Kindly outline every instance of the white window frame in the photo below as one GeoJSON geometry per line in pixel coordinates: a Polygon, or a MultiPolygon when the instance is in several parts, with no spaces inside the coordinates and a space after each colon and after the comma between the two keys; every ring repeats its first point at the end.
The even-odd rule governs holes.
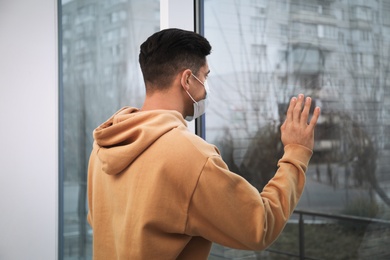
{"type": "MultiPolygon", "coordinates": [[[[174,28],[178,28],[191,31],[195,31],[195,22],[194,12],[195,14],[194,6],[196,0],[160,0],[160,29],[174,28]]],[[[188,127],[191,132],[195,133],[195,121],[190,121],[192,122],[188,122],[188,127]]]]}

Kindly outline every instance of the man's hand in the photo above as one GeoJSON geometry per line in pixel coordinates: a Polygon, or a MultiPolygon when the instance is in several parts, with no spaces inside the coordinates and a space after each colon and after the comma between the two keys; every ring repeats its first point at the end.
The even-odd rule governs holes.
{"type": "Polygon", "coordinates": [[[289,144],[296,144],[301,145],[313,150],[314,146],[314,129],[317,123],[320,113],[320,108],[318,107],[315,108],[310,122],[308,122],[310,106],[311,106],[311,98],[308,96],[304,102],[304,95],[300,94],[298,98],[294,97],[291,99],[290,104],[287,111],[287,116],[285,121],[281,127],[281,138],[282,142],[285,146],[289,144]]]}

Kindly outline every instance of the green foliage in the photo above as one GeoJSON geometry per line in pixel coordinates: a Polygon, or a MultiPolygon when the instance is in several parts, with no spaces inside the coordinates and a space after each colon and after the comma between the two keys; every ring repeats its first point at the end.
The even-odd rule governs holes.
{"type": "MultiPolygon", "coordinates": [[[[351,230],[347,230],[336,224],[304,224],[304,232],[305,256],[314,259],[358,259],[359,249],[364,234],[351,230]]],[[[282,234],[270,248],[272,250],[287,252],[297,255],[299,254],[299,230],[297,224],[289,223],[285,228],[282,234]]],[[[298,257],[286,256],[274,253],[273,253],[266,259],[275,260],[299,259],[298,257]]]]}
{"type": "Polygon", "coordinates": [[[355,199],[348,203],[342,213],[348,215],[363,217],[371,218],[375,218],[377,215],[379,211],[379,207],[376,202],[367,198],[361,197],[355,199]]]}

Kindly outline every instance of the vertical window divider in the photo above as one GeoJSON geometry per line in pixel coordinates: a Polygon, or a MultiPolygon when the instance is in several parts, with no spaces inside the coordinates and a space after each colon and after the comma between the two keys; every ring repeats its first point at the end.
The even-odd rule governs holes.
{"type": "MultiPolygon", "coordinates": [[[[204,36],[204,0],[194,0],[194,30],[195,32],[200,34],[200,35],[204,36]]],[[[199,136],[204,139],[206,139],[206,113],[200,117],[195,120],[195,133],[199,136]]]]}

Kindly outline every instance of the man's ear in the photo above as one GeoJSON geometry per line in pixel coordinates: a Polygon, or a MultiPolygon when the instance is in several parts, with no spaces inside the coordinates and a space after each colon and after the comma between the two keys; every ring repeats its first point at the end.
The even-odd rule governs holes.
{"type": "Polygon", "coordinates": [[[181,75],[181,84],[184,89],[184,90],[188,91],[189,89],[189,83],[190,77],[192,73],[190,69],[187,69],[183,71],[181,75]]]}

